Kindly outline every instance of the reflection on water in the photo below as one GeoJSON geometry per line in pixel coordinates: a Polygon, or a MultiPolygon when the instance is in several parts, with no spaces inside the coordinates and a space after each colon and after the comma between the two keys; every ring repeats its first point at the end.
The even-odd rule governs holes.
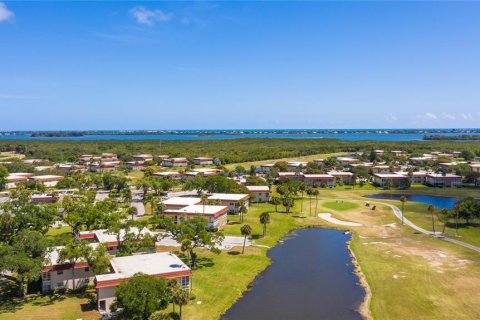
{"type": "Polygon", "coordinates": [[[261,274],[256,278],[251,289],[221,318],[225,320],[248,319],[268,320],[273,319],[320,319],[339,320],[362,319],[357,310],[363,300],[365,292],[358,282],[347,246],[350,236],[338,230],[322,229],[304,229],[296,231],[284,238],[282,243],[269,251],[268,255],[272,260],[272,264],[261,274]]]}

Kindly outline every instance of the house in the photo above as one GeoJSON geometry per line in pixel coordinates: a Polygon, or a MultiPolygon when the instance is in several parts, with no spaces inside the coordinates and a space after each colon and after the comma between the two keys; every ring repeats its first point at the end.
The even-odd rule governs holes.
{"type": "Polygon", "coordinates": [[[106,159],[111,159],[111,161],[117,160],[118,158],[117,154],[113,153],[102,153],[101,156],[101,158],[106,159]]]}
{"type": "Polygon", "coordinates": [[[170,171],[166,172],[156,172],[152,174],[152,176],[160,178],[170,178],[173,180],[181,180],[182,178],[182,177],[181,173],[174,171],[170,171]]]}
{"type": "Polygon", "coordinates": [[[210,157],[197,157],[192,159],[193,163],[197,165],[209,165],[213,164],[214,159],[210,157]]]}
{"type": "Polygon", "coordinates": [[[290,161],[292,162],[287,162],[287,165],[290,171],[296,172],[303,171],[307,166],[308,162],[294,161],[290,161]]]}
{"type": "Polygon", "coordinates": [[[79,165],[71,163],[58,163],[60,164],[56,164],[56,168],[60,171],[65,174],[69,173],[78,172],[84,170],[85,167],[83,165],[79,165]]]}
{"type": "Polygon", "coordinates": [[[131,170],[135,171],[142,170],[144,167],[145,162],[143,161],[129,161],[127,162],[126,163],[126,167],[131,170]]]}
{"type": "Polygon", "coordinates": [[[89,155],[83,155],[79,158],[79,162],[80,162],[84,164],[88,164],[94,162],[98,162],[103,158],[99,156],[89,155]]]}
{"type": "Polygon", "coordinates": [[[318,165],[324,164],[325,160],[326,159],[314,159],[313,162],[318,165]]]}
{"type": "Polygon", "coordinates": [[[253,194],[253,198],[250,200],[253,202],[268,202],[269,200],[270,194],[270,190],[269,186],[246,186],[247,189],[253,194]]]}
{"type": "Polygon", "coordinates": [[[38,159],[28,159],[21,161],[25,164],[31,165],[35,163],[45,162],[44,161],[46,160],[38,159]]]}
{"type": "Polygon", "coordinates": [[[396,173],[388,173],[386,174],[377,173],[373,174],[373,183],[378,186],[383,187],[404,187],[406,183],[408,178],[404,175],[396,173]]]}
{"type": "Polygon", "coordinates": [[[115,301],[115,291],[116,287],[126,280],[138,273],[149,275],[157,278],[170,279],[176,279],[181,287],[186,290],[190,289],[192,273],[191,269],[173,253],[163,252],[161,253],[155,253],[129,256],[119,257],[115,257],[110,261],[111,269],[111,273],[98,275],[94,279],[97,296],[97,306],[99,311],[104,312],[111,312],[111,306],[115,301]]]}
{"type": "Polygon", "coordinates": [[[188,161],[187,159],[182,157],[183,158],[170,158],[162,160],[162,166],[167,167],[175,167],[186,166],[188,165],[188,161]]]}
{"type": "Polygon", "coordinates": [[[35,193],[37,194],[32,194],[30,198],[30,203],[34,204],[47,203],[54,203],[59,199],[54,194],[50,193],[35,193]]]}
{"type": "Polygon", "coordinates": [[[100,173],[105,172],[110,172],[116,170],[120,165],[120,161],[108,161],[100,163],[98,162],[94,162],[89,164],[89,170],[92,172],[96,172],[100,173]]]}
{"type": "Polygon", "coordinates": [[[344,166],[354,163],[360,162],[360,160],[352,157],[344,157],[340,156],[336,158],[336,159],[338,163],[344,166]]]}
{"type": "Polygon", "coordinates": [[[279,172],[278,174],[278,178],[277,178],[279,182],[294,181],[303,181],[303,174],[299,173],[291,172],[279,172]]]}
{"type": "Polygon", "coordinates": [[[153,155],[149,154],[135,154],[137,155],[133,155],[132,158],[133,162],[143,162],[141,163],[148,161],[153,161],[153,155]]]}
{"type": "Polygon", "coordinates": [[[217,200],[223,204],[221,205],[227,206],[229,210],[230,213],[238,213],[240,209],[242,200],[248,209],[250,196],[247,194],[233,194],[219,193],[215,193],[208,197],[209,200],[217,200]]]}
{"type": "Polygon", "coordinates": [[[371,168],[372,173],[376,173],[387,174],[391,172],[390,170],[390,166],[388,165],[373,165],[371,168]]]}
{"type": "Polygon", "coordinates": [[[350,172],[338,171],[331,171],[327,173],[334,177],[336,181],[342,181],[342,183],[347,184],[352,184],[354,176],[354,174],[350,172]]]}
{"type": "Polygon", "coordinates": [[[192,205],[198,205],[202,203],[202,201],[200,198],[190,197],[173,197],[163,201],[165,205],[167,210],[179,209],[192,205]]]}
{"type": "Polygon", "coordinates": [[[206,177],[211,176],[216,176],[223,172],[223,170],[212,168],[196,168],[191,171],[185,172],[185,176],[190,179],[201,175],[202,176],[206,177]]]}
{"type": "Polygon", "coordinates": [[[335,183],[335,177],[329,174],[303,174],[303,180],[307,185],[315,187],[325,186],[328,187],[334,187],[335,183]]]}
{"type": "Polygon", "coordinates": [[[395,172],[408,178],[409,179],[411,184],[424,184],[426,183],[426,179],[428,172],[424,171],[418,171],[408,172],[403,171],[399,172],[395,172]]]}
{"type": "Polygon", "coordinates": [[[53,247],[47,255],[45,264],[42,268],[42,292],[45,294],[57,290],[69,289],[71,290],[84,287],[86,286],[94,280],[94,274],[86,261],[81,260],[74,264],[67,262],[60,263],[59,260],[60,251],[63,249],[62,245],[57,247],[53,247]]]}
{"type": "Polygon", "coordinates": [[[45,186],[48,187],[52,187],[56,186],[58,182],[64,178],[63,176],[53,175],[44,175],[40,176],[34,176],[30,179],[41,183],[45,186]]]}
{"type": "Polygon", "coordinates": [[[261,164],[259,167],[259,172],[262,173],[267,173],[271,172],[271,169],[276,165],[271,163],[269,164],[261,164]]]}
{"type": "Polygon", "coordinates": [[[472,171],[473,172],[480,173],[480,163],[472,163],[469,165],[472,171]]]}
{"type": "Polygon", "coordinates": [[[462,185],[462,180],[461,176],[456,175],[452,174],[432,173],[428,173],[426,179],[426,184],[431,186],[438,187],[461,187],[462,185]]]}
{"type": "Polygon", "coordinates": [[[56,168],[56,166],[36,166],[35,165],[34,170],[38,172],[44,171],[48,171],[55,170],[56,168]]]}
{"type": "Polygon", "coordinates": [[[127,233],[131,233],[137,236],[141,235],[142,236],[148,235],[152,237],[156,237],[157,233],[153,232],[146,228],[140,229],[136,227],[132,227],[127,230],[124,229],[120,230],[119,234],[111,232],[105,229],[86,231],[80,231],[76,236],[78,240],[86,241],[90,243],[95,244],[101,243],[106,245],[109,254],[113,255],[117,253],[118,246],[123,242],[127,233]]]}
{"type": "Polygon", "coordinates": [[[180,223],[182,217],[183,218],[202,217],[208,220],[208,228],[211,229],[220,228],[228,223],[228,215],[229,209],[227,206],[219,205],[203,205],[200,204],[196,205],[191,205],[178,209],[173,209],[165,210],[162,215],[174,218],[175,223],[180,223]]]}
{"type": "Polygon", "coordinates": [[[13,173],[9,175],[6,178],[5,188],[8,189],[16,188],[17,185],[22,182],[27,182],[29,179],[29,177],[30,176],[19,173],[13,173]]]}

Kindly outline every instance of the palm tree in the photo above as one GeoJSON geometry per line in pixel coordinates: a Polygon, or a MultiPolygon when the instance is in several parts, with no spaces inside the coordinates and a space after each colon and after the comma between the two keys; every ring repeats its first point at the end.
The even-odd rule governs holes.
{"type": "Polygon", "coordinates": [[[433,233],[435,236],[435,231],[434,214],[435,210],[436,210],[435,206],[431,205],[429,205],[427,210],[429,210],[427,211],[431,214],[432,226],[433,233]]]}
{"type": "MultiPolygon", "coordinates": [[[[192,242],[190,240],[186,239],[182,241],[180,249],[181,249],[181,251],[186,253],[188,257],[188,253],[192,251],[192,242]]],[[[191,262],[193,261],[189,261],[189,264],[193,263],[191,262]]],[[[191,257],[189,257],[189,260],[191,260],[191,257]]]]}
{"type": "Polygon", "coordinates": [[[317,207],[318,209],[318,197],[320,193],[318,189],[314,189],[313,192],[314,197],[315,195],[315,215],[318,214],[317,207]]]}
{"type": "Polygon", "coordinates": [[[311,205],[313,192],[313,188],[309,187],[308,187],[306,191],[306,192],[309,197],[309,216],[311,216],[312,207],[311,205]]]}
{"type": "Polygon", "coordinates": [[[243,223],[243,219],[244,213],[245,215],[248,211],[248,210],[246,206],[246,204],[244,200],[242,200],[239,202],[240,206],[239,210],[240,218],[240,222],[243,223]]]}
{"type": "Polygon", "coordinates": [[[270,223],[270,216],[268,212],[262,212],[259,218],[260,222],[263,226],[263,237],[265,237],[266,233],[266,225],[270,223]]]}
{"type": "Polygon", "coordinates": [[[246,245],[246,240],[247,236],[251,235],[252,231],[252,229],[250,225],[246,224],[242,226],[240,230],[242,235],[244,236],[243,248],[242,249],[242,254],[244,253],[245,243],[246,245]]]}
{"type": "Polygon", "coordinates": [[[187,304],[190,298],[189,296],[189,292],[187,290],[181,289],[177,291],[176,291],[174,295],[172,300],[177,304],[179,305],[180,310],[179,315],[179,319],[181,320],[182,316],[182,307],[187,304]]]}
{"type": "Polygon", "coordinates": [[[438,214],[437,212],[437,217],[443,224],[442,234],[446,233],[445,232],[445,229],[450,217],[451,211],[447,209],[442,209],[438,214]]]}
{"type": "Polygon", "coordinates": [[[301,195],[301,205],[300,214],[304,215],[303,214],[303,204],[304,194],[306,190],[307,186],[306,184],[302,182],[302,183],[299,184],[298,189],[300,191],[301,195]]]}
{"type": "Polygon", "coordinates": [[[399,199],[402,204],[402,214],[401,218],[402,222],[402,226],[404,223],[404,205],[407,200],[408,199],[404,196],[401,196],[400,199],[399,199]]]}
{"type": "Polygon", "coordinates": [[[282,203],[281,199],[277,196],[271,196],[269,200],[269,203],[275,206],[275,212],[278,212],[277,207],[282,203]]]}
{"type": "Polygon", "coordinates": [[[175,308],[176,300],[174,300],[174,298],[179,290],[181,290],[178,280],[174,279],[169,279],[167,282],[167,287],[169,291],[172,301],[173,312],[175,312],[175,308]]]}
{"type": "Polygon", "coordinates": [[[204,194],[202,194],[201,197],[201,199],[203,207],[203,214],[205,214],[205,206],[207,202],[208,198],[208,196],[204,194]]]}

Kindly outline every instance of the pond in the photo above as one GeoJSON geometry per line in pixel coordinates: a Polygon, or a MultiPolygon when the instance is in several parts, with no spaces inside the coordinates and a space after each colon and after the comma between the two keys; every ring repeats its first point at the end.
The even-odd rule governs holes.
{"type": "MultiPolygon", "coordinates": [[[[409,202],[418,202],[430,205],[434,205],[436,207],[440,209],[452,209],[457,201],[461,200],[455,197],[439,196],[425,195],[417,194],[415,195],[405,195],[405,196],[409,202]]],[[[366,196],[366,197],[374,199],[397,200],[399,200],[402,195],[400,194],[374,194],[366,196]]]]}
{"type": "Polygon", "coordinates": [[[350,235],[337,230],[323,229],[302,229],[290,233],[281,243],[267,252],[273,263],[253,281],[251,290],[232,306],[222,318],[226,320],[247,319],[268,320],[291,319],[307,319],[354,320],[362,318],[357,311],[364,299],[365,291],[363,287],[358,284],[358,278],[355,273],[347,243],[350,239],[350,235]]]}

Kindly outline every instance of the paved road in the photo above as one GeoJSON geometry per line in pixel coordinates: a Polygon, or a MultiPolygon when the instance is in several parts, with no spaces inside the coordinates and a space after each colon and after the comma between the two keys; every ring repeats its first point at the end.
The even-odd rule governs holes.
{"type": "MultiPolygon", "coordinates": [[[[480,247],[475,246],[458,240],[453,238],[447,237],[442,236],[437,238],[439,239],[453,243],[475,251],[480,253],[480,247]]],[[[436,235],[440,235],[440,233],[435,234],[431,231],[422,228],[416,225],[405,217],[403,217],[404,224],[405,224],[417,231],[427,235],[433,236],[436,235]]],[[[399,220],[402,220],[402,213],[400,209],[396,206],[387,203],[381,202],[371,201],[367,202],[381,204],[390,207],[395,215],[399,220]]],[[[350,201],[355,201],[366,202],[363,200],[351,200],[339,199],[337,200],[350,201]]]]}

